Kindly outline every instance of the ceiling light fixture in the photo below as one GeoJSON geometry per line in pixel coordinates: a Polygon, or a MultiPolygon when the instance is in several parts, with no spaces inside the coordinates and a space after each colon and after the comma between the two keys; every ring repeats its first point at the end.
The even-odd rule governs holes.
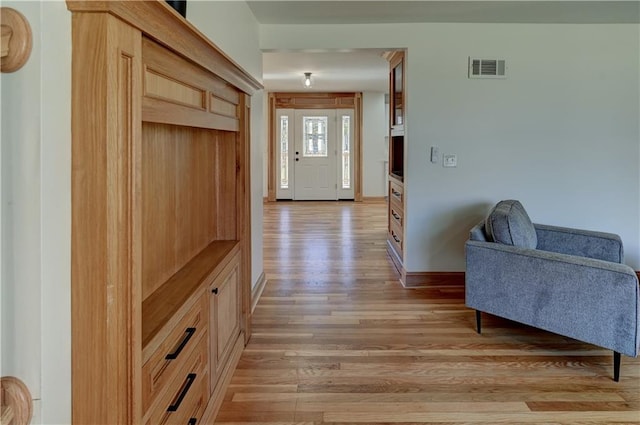
{"type": "Polygon", "coordinates": [[[310,72],[306,72],[304,73],[303,86],[305,88],[311,88],[313,84],[312,78],[311,77],[312,73],[310,72]]]}

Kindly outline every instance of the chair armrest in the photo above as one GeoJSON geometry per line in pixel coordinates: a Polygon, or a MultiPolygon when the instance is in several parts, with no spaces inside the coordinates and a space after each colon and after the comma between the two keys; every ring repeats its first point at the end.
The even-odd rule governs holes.
{"type": "Polygon", "coordinates": [[[469,238],[470,240],[481,241],[487,241],[487,239],[485,231],[485,225],[484,221],[482,221],[474,226],[470,231],[469,234],[469,238]]]}
{"type": "Polygon", "coordinates": [[[467,263],[465,293],[467,306],[479,310],[613,350],[629,356],[635,356],[639,353],[640,313],[640,299],[637,276],[631,267],[622,264],[595,259],[479,241],[467,241],[466,246],[467,263]]]}
{"type": "Polygon", "coordinates": [[[541,250],[573,255],[620,263],[624,261],[623,245],[620,237],[615,234],[578,229],[538,224],[534,224],[538,240],[537,248],[541,250]]]}

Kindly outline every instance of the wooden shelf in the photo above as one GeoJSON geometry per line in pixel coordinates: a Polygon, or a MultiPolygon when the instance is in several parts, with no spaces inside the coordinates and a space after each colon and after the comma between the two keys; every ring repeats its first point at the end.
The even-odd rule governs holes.
{"type": "Polygon", "coordinates": [[[205,248],[163,284],[142,303],[142,345],[143,351],[153,339],[175,314],[181,308],[189,308],[187,300],[208,282],[214,279],[239,250],[239,241],[214,241],[205,248]]]}

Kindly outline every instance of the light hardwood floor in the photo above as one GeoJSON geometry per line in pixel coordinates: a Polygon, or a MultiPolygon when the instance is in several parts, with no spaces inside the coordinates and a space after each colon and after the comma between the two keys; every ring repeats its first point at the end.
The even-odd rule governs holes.
{"type": "Polygon", "coordinates": [[[264,204],[264,256],[268,282],[253,315],[253,336],[242,356],[217,419],[216,425],[262,424],[267,425],[428,424],[640,424],[640,361],[623,356],[620,383],[612,381],[612,352],[501,319],[483,316],[483,335],[476,334],[474,312],[464,306],[464,287],[443,287],[403,290],[386,252],[386,206],[382,203],[374,204],[301,202],[264,204]]]}

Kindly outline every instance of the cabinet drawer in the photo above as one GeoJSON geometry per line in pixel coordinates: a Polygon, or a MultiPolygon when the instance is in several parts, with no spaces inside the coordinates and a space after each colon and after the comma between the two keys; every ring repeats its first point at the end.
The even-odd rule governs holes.
{"type": "Polygon", "coordinates": [[[389,208],[389,220],[390,224],[394,223],[400,228],[402,228],[404,220],[403,214],[403,210],[396,205],[395,204],[391,204],[389,208]]]}
{"type": "Polygon", "coordinates": [[[181,363],[180,369],[172,381],[167,383],[166,390],[162,392],[156,403],[155,402],[145,417],[145,425],[189,425],[198,424],[206,407],[209,398],[208,381],[208,340],[207,336],[201,336],[191,356],[181,363]]]}
{"type": "Polygon", "coordinates": [[[193,350],[201,336],[207,334],[207,310],[206,297],[202,296],[184,316],[173,329],[169,331],[167,336],[144,364],[142,370],[143,411],[146,411],[165,386],[172,378],[193,350]]]}
{"type": "Polygon", "coordinates": [[[394,222],[391,222],[390,225],[388,237],[389,240],[396,250],[398,254],[402,255],[403,249],[403,232],[402,227],[397,226],[394,222]]]}
{"type": "Polygon", "coordinates": [[[389,194],[391,202],[396,202],[400,204],[401,205],[403,205],[403,186],[393,181],[389,181],[389,194]]]}

